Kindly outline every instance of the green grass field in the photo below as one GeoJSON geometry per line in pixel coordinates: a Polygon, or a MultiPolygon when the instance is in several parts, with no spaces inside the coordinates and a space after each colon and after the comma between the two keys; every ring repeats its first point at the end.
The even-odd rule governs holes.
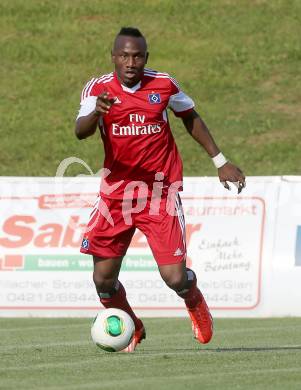
{"type": "MultiPolygon", "coordinates": [[[[144,33],[149,43],[150,58],[148,66],[166,72],[177,78],[184,90],[195,100],[197,109],[208,125],[225,155],[242,168],[246,175],[268,175],[301,174],[300,156],[301,152],[301,75],[300,71],[301,49],[301,0],[146,0],[142,1],[68,0],[0,0],[0,80],[1,84],[0,101],[0,176],[54,176],[59,163],[67,157],[75,156],[87,162],[94,172],[102,167],[103,151],[97,135],[80,143],[73,133],[81,89],[89,78],[111,71],[110,52],[112,41],[121,26],[136,26],[144,33]]],[[[189,321],[182,319],[146,319],[147,338],[134,354],[109,354],[101,351],[90,342],[90,319],[0,319],[0,390],[113,390],[252,389],[301,389],[301,319],[285,319],[216,319],[215,324],[215,337],[208,346],[202,346],[192,339],[189,321]]],[[[217,175],[210,159],[185,132],[179,120],[171,118],[173,131],[184,161],[185,176],[217,175]]],[[[68,169],[67,176],[87,172],[77,165],[68,169]]]]}
{"type": "MultiPolygon", "coordinates": [[[[95,173],[101,167],[103,154],[98,135],[80,143],[73,135],[74,121],[78,109],[80,92],[88,79],[112,70],[110,51],[113,38],[122,25],[133,25],[140,28],[149,42],[150,59],[148,66],[168,72],[178,79],[184,90],[195,99],[198,111],[203,116],[225,155],[241,166],[247,175],[301,174],[301,126],[301,75],[300,71],[301,49],[301,2],[297,0],[149,0],[142,1],[67,0],[2,0],[0,4],[1,95],[0,100],[0,134],[1,138],[0,175],[41,176],[54,176],[60,161],[67,157],[75,156],[85,160],[95,173]]],[[[216,171],[207,156],[185,132],[180,120],[172,119],[175,136],[185,164],[185,175],[215,175],[216,171]]],[[[68,175],[87,173],[77,165],[67,171],[68,175]]]]}
{"type": "Polygon", "coordinates": [[[301,388],[301,319],[291,318],[281,319],[215,319],[215,337],[209,345],[200,345],[193,339],[188,319],[145,319],[147,338],[133,354],[113,353],[106,353],[94,346],[90,340],[90,319],[0,319],[0,390],[18,389],[23,390],[82,390],[89,389],[112,390],[134,390],[163,389],[167,390],[210,389],[230,390],[235,389],[274,389],[288,390],[301,388]]]}

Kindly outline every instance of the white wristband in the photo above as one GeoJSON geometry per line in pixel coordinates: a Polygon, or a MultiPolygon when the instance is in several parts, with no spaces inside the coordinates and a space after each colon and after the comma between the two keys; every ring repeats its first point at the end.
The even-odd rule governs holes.
{"type": "Polygon", "coordinates": [[[216,155],[216,156],[212,158],[212,160],[216,168],[218,169],[220,168],[228,162],[228,161],[222,153],[220,151],[220,153],[216,155]]]}

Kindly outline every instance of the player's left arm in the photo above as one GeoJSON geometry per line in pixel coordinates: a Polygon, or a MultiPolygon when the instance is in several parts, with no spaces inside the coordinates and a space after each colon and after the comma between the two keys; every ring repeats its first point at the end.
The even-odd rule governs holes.
{"type": "Polygon", "coordinates": [[[238,188],[238,194],[245,186],[245,177],[241,169],[228,161],[225,158],[222,154],[205,123],[197,112],[193,109],[191,109],[182,116],[182,120],[185,127],[189,133],[205,150],[212,159],[214,163],[218,170],[218,174],[220,181],[224,186],[225,188],[230,189],[230,188],[227,182],[232,182],[236,184],[238,188]]]}

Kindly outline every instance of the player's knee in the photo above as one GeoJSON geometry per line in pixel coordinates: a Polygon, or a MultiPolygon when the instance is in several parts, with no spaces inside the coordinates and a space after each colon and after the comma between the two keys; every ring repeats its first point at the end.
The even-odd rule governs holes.
{"type": "Polygon", "coordinates": [[[102,292],[104,293],[109,292],[113,289],[116,283],[116,280],[113,278],[108,278],[99,273],[95,272],[93,274],[93,280],[95,285],[97,289],[97,291],[102,292]]]}
{"type": "Polygon", "coordinates": [[[164,280],[167,285],[167,286],[176,291],[179,291],[183,289],[185,285],[185,280],[186,282],[185,276],[181,273],[174,273],[170,275],[165,275],[164,280]]]}

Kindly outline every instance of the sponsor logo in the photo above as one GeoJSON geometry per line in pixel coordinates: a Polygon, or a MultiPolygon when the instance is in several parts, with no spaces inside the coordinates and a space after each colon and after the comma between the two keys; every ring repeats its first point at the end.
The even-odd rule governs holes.
{"type": "Polygon", "coordinates": [[[150,104],[157,104],[161,103],[161,98],[159,93],[152,93],[148,95],[148,99],[150,104]]]}
{"type": "Polygon", "coordinates": [[[146,115],[141,115],[137,113],[130,113],[129,116],[129,124],[125,126],[115,123],[112,124],[112,134],[115,136],[129,136],[150,135],[160,133],[162,129],[161,128],[160,124],[150,124],[146,123],[146,115]]]}
{"type": "Polygon", "coordinates": [[[174,256],[182,256],[183,254],[182,250],[179,248],[175,251],[174,256]]]}
{"type": "MultiPolygon", "coordinates": [[[[93,262],[91,258],[85,254],[81,255],[68,255],[56,254],[52,255],[44,254],[39,254],[35,255],[6,255],[2,260],[0,257],[0,271],[80,271],[89,271],[93,270],[93,262]]],[[[157,267],[152,255],[146,255],[142,254],[140,255],[127,255],[124,257],[121,269],[127,271],[157,271],[157,267]]]]}
{"type": "Polygon", "coordinates": [[[60,248],[64,247],[68,248],[78,248],[82,241],[82,233],[86,226],[86,223],[80,223],[80,216],[72,215],[62,224],[57,221],[54,223],[45,216],[43,220],[47,223],[40,225],[41,221],[36,219],[33,215],[12,215],[5,220],[0,230],[0,247],[8,248],[8,249],[25,247],[30,245],[36,248],[60,248]]]}
{"type": "Polygon", "coordinates": [[[87,250],[89,247],[89,240],[87,238],[83,238],[81,246],[82,248],[87,250]]]}
{"type": "Polygon", "coordinates": [[[139,125],[132,124],[128,126],[121,126],[117,124],[113,123],[115,124],[112,124],[112,132],[114,136],[131,136],[146,135],[150,135],[158,133],[162,132],[161,131],[161,127],[159,124],[139,125]]]}
{"type": "Polygon", "coordinates": [[[295,266],[301,266],[301,225],[297,226],[296,238],[295,253],[295,266]]]}
{"type": "Polygon", "coordinates": [[[12,271],[18,269],[23,269],[24,265],[24,256],[22,255],[5,255],[4,257],[0,257],[0,271],[12,271]]]}
{"type": "Polygon", "coordinates": [[[114,97],[114,104],[121,104],[121,100],[117,97],[114,97]]]}

